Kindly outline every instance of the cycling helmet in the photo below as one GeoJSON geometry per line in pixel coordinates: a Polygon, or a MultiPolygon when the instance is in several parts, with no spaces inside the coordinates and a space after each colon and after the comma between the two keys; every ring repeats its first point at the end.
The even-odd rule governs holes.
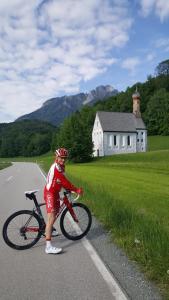
{"type": "Polygon", "coordinates": [[[67,158],[68,156],[68,150],[67,150],[64,148],[60,148],[56,150],[55,153],[58,157],[62,157],[67,158]]]}

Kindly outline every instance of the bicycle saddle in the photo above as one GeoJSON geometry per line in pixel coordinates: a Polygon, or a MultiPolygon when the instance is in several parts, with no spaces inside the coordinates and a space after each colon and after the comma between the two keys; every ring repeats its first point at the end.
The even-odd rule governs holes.
{"type": "Polygon", "coordinates": [[[34,190],[32,191],[25,191],[25,196],[31,200],[32,200],[35,195],[35,193],[36,193],[40,190],[34,190]]]}

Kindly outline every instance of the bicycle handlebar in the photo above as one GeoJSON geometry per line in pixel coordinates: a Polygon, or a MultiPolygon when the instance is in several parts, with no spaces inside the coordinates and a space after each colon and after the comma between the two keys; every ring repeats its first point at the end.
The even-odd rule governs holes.
{"type": "Polygon", "coordinates": [[[75,192],[67,190],[64,192],[64,194],[65,196],[73,194],[78,195],[75,197],[73,197],[72,202],[76,201],[80,196],[80,195],[75,192]]]}
{"type": "Polygon", "coordinates": [[[72,201],[75,201],[79,199],[80,195],[74,192],[71,193],[76,195],[76,197],[72,199],[74,200],[72,201]]]}

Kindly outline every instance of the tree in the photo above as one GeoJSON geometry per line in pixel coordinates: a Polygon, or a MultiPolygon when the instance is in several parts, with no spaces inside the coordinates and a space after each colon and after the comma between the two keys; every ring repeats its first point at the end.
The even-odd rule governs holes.
{"type": "Polygon", "coordinates": [[[30,139],[29,143],[26,148],[25,155],[26,156],[35,156],[43,154],[49,151],[50,149],[50,137],[49,139],[48,135],[43,135],[41,134],[37,133],[30,139]]]}
{"type": "Polygon", "coordinates": [[[155,93],[150,99],[148,103],[147,108],[145,115],[147,125],[148,129],[148,133],[151,135],[169,135],[169,94],[165,89],[161,89],[155,93]]]}
{"type": "Polygon", "coordinates": [[[165,75],[169,75],[169,59],[164,61],[163,61],[160,63],[158,65],[155,70],[156,75],[158,76],[165,75]]]}
{"type": "MultiPolygon", "coordinates": [[[[84,117],[85,113],[87,117],[87,113],[86,109],[81,113],[77,112],[70,117],[70,118],[65,119],[65,120],[58,133],[56,139],[56,143],[57,141],[56,147],[64,147],[68,149],[69,151],[69,159],[75,162],[84,162],[90,160],[93,152],[93,146],[91,136],[91,127],[88,122],[91,122],[91,118],[89,118],[88,119],[84,117]]],[[[89,113],[88,116],[89,117],[89,113]]]]}

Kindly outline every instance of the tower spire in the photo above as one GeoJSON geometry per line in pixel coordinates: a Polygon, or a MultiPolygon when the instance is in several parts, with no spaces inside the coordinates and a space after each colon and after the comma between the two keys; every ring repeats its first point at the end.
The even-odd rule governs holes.
{"type": "Polygon", "coordinates": [[[141,117],[140,106],[140,95],[137,88],[137,86],[136,84],[136,89],[132,96],[133,102],[133,115],[134,113],[136,117],[139,118],[141,117]]]}

